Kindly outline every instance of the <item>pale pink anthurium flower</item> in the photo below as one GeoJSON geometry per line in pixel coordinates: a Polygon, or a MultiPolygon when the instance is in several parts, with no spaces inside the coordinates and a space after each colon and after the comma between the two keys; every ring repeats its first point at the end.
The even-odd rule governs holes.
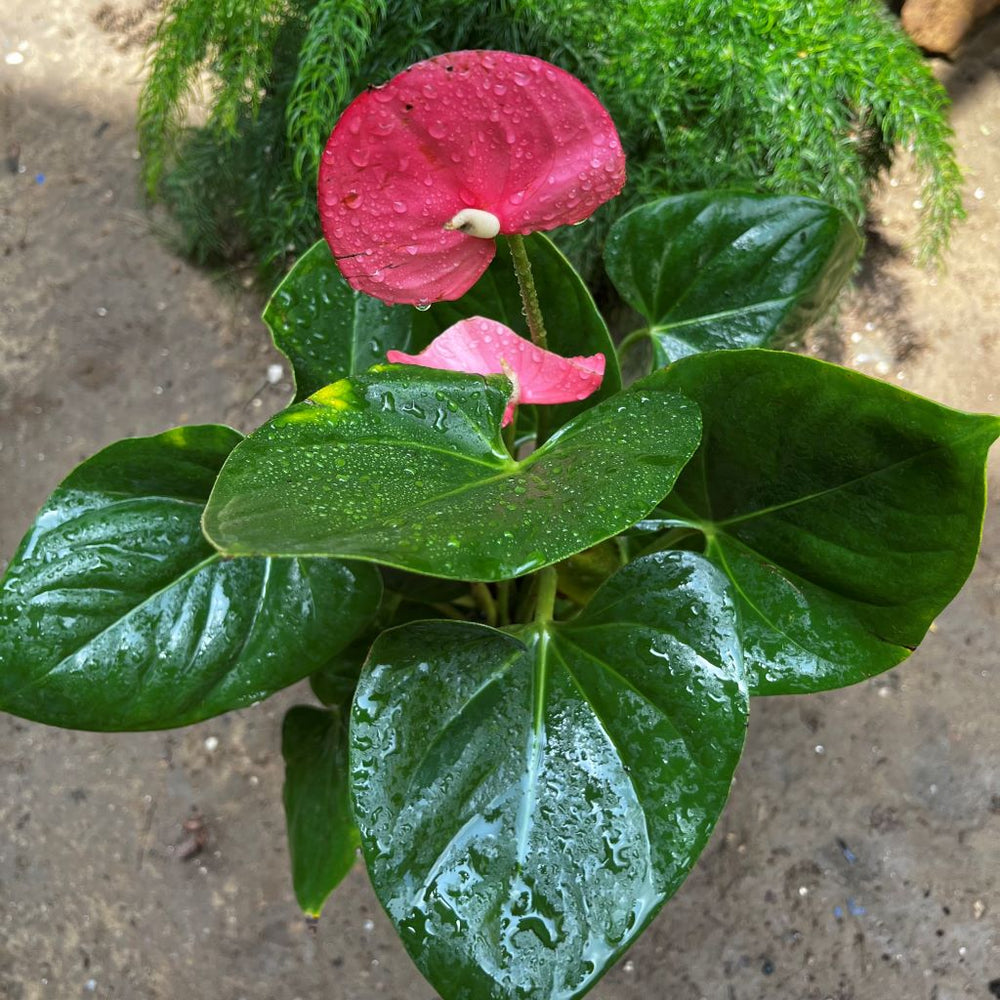
{"type": "Polygon", "coordinates": [[[387,351],[387,359],[391,362],[484,375],[504,374],[511,380],[513,390],[501,424],[506,427],[512,420],[517,403],[552,404],[582,400],[598,389],[604,375],[606,360],[603,354],[566,358],[538,347],[497,321],[478,316],[460,321],[447,329],[419,354],[411,355],[395,350],[387,351]]]}
{"type": "Polygon", "coordinates": [[[353,101],[336,124],[323,155],[318,178],[318,204],[323,231],[344,276],[354,288],[387,302],[418,304],[459,298],[477,281],[495,255],[494,236],[527,233],[580,222],[621,191],[625,178],[625,159],[614,123],[594,94],[572,75],[539,59],[507,52],[462,50],[417,63],[381,87],[371,88],[353,101]]]}

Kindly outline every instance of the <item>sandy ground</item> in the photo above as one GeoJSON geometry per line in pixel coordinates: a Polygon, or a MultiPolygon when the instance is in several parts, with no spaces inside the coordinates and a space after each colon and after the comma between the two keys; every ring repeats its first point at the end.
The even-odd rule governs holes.
{"type": "MultiPolygon", "coordinates": [[[[689,880],[628,956],[592,994],[604,1000],[660,996],[674,1000],[943,1000],[1000,995],[1000,899],[1000,730],[997,719],[1000,515],[992,501],[979,568],[909,663],[869,683],[818,697],[757,701],[733,795],[711,844],[689,880]]],[[[433,997],[396,940],[358,866],[334,898],[315,935],[307,930],[290,892],[281,808],[280,720],[285,708],[309,695],[301,686],[253,709],[176,732],[117,736],[64,732],[0,715],[0,998],[261,999],[433,997]],[[206,850],[183,862],[184,823],[196,812],[208,833],[206,850]]],[[[72,465],[113,440],[191,422],[218,421],[249,429],[285,401],[290,385],[267,383],[267,366],[276,362],[251,294],[221,286],[172,257],[159,242],[137,194],[133,125],[144,21],[135,0],[99,27],[95,0],[40,5],[0,0],[0,151],[19,144],[19,173],[0,164],[0,484],[0,567],[6,562],[41,502],[72,465]]],[[[1000,402],[1000,20],[992,18],[953,65],[938,66],[957,100],[954,117],[971,218],[957,234],[947,273],[934,278],[910,266],[905,243],[913,228],[915,188],[903,173],[877,202],[878,244],[835,329],[813,338],[813,348],[948,404],[997,413],[1000,402]]]]}

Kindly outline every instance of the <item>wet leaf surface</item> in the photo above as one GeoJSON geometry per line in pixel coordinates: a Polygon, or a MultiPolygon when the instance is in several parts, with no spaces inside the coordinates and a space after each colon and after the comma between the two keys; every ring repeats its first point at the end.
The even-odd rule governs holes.
{"type": "Polygon", "coordinates": [[[367,623],[378,603],[380,584],[372,567],[329,560],[222,559],[205,540],[198,524],[215,475],[241,435],[223,426],[184,427],[154,437],[118,441],[82,464],[49,497],[8,568],[0,595],[0,708],[13,714],[63,727],[103,730],[159,729],[183,725],[258,701],[316,670],[367,623]]]}
{"type": "Polygon", "coordinates": [[[586,992],[631,943],[690,870],[723,807],[745,735],[747,696],[735,631],[735,608],[724,577],[699,555],[662,553],[633,563],[611,578],[579,617],[570,622],[528,626],[516,636],[468,623],[422,622],[384,633],[373,649],[356,694],[351,726],[351,763],[354,803],[373,886],[412,957],[441,995],[455,998],[576,997],[586,992]]]}
{"type": "Polygon", "coordinates": [[[610,231],[605,253],[608,273],[622,297],[648,321],[656,366],[702,351],[766,346],[802,330],[825,313],[852,270],[863,245],[859,234],[848,218],[832,206],[810,198],[707,191],[666,198],[635,208],[620,219],[610,231]]]}
{"type": "Polygon", "coordinates": [[[729,575],[736,589],[748,674],[756,694],[802,693],[847,685],[881,672],[906,657],[969,576],[978,549],[985,506],[985,460],[989,446],[1000,433],[1000,418],[961,413],[843,368],[793,354],[764,351],[735,351],[693,356],[666,370],[665,382],[699,401],[704,421],[704,441],[664,506],[681,522],[697,525],[708,534],[707,555],[729,575]]]}
{"type": "Polygon", "coordinates": [[[282,753],[285,765],[283,796],[293,883],[297,901],[306,915],[318,918],[327,898],[353,866],[360,843],[359,833],[351,812],[348,767],[348,722],[346,710],[327,710],[299,704],[285,714],[282,730],[282,753]]]}
{"type": "Polygon", "coordinates": [[[276,346],[292,364],[296,387],[295,401],[300,401],[322,387],[343,377],[364,371],[372,365],[384,362],[389,349],[407,350],[410,345],[413,310],[403,306],[392,307],[352,289],[342,276],[325,241],[321,239],[300,258],[272,295],[263,313],[263,319],[270,330],[276,346]]]}
{"type": "Polygon", "coordinates": [[[510,388],[505,378],[462,375],[406,366],[393,366],[339,382],[271,420],[236,449],[222,471],[205,513],[205,529],[212,542],[228,555],[321,555],[370,560],[428,575],[469,580],[498,580],[518,576],[557,561],[613,535],[650,511],[668,491],[699,440],[697,408],[677,393],[663,392],[655,377],[583,413],[524,460],[512,460],[500,438],[500,421],[510,388]]]}

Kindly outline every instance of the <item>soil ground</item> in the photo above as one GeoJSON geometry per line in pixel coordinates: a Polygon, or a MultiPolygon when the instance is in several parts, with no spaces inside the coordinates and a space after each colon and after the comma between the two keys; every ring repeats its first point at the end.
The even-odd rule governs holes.
{"type": "MultiPolygon", "coordinates": [[[[1000,648],[1000,512],[992,501],[978,569],[910,662],[868,683],[812,698],[777,698],[754,703],[747,751],[725,814],[695,872],[637,945],[592,994],[596,1000],[661,997],[673,1000],[951,1000],[1000,996],[1000,896],[1000,728],[997,715],[1000,648]]],[[[315,934],[308,930],[291,897],[281,807],[280,721],[286,707],[309,696],[301,685],[260,706],[180,731],[130,735],[75,734],[0,716],[0,996],[9,1000],[82,998],[270,1000],[433,997],[401,948],[358,866],[333,898],[315,934]],[[185,822],[196,813],[208,837],[204,851],[187,860],[185,822]]],[[[92,0],[33,5],[0,0],[0,182],[0,568],[46,496],[73,465],[113,440],[192,422],[227,422],[247,430],[286,401],[290,379],[268,382],[268,366],[279,362],[257,317],[260,301],[242,289],[223,286],[171,256],[141,206],[133,124],[150,5],[101,8],[92,0]]],[[[1000,400],[1000,22],[995,15],[972,37],[954,63],[936,67],[953,94],[959,158],[966,172],[969,219],[956,234],[946,273],[930,276],[908,262],[917,190],[903,171],[877,200],[867,269],[834,325],[810,338],[809,348],[956,407],[998,412],[1000,400]]]]}

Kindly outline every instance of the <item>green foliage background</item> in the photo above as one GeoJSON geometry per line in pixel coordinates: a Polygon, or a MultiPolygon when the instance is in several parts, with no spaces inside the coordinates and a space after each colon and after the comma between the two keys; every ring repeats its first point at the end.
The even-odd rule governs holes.
{"type": "Polygon", "coordinates": [[[924,185],[920,255],[926,262],[938,257],[961,210],[959,172],[951,149],[946,93],[878,0],[485,0],[172,0],[158,31],[149,77],[140,101],[139,131],[147,188],[171,208],[183,252],[204,263],[223,263],[248,254],[277,271],[308,248],[319,233],[313,187],[319,155],[338,114],[357,92],[434,53],[465,48],[494,48],[530,52],[568,68],[591,86],[611,110],[630,159],[626,194],[586,224],[559,234],[560,245],[587,271],[596,263],[607,227],[622,211],[658,195],[725,186],[819,196],[861,221],[872,186],[900,147],[911,148],[924,185]],[[210,115],[203,128],[186,127],[186,108],[208,72],[210,115]]]}

